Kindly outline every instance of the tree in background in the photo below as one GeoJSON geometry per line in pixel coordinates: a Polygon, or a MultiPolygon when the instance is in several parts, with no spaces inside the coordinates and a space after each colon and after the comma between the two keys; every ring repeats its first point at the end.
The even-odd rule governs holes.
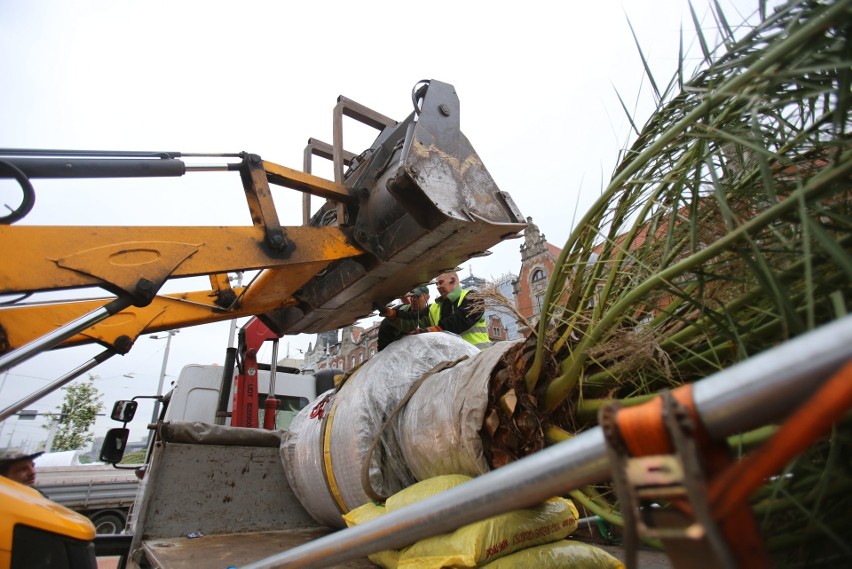
{"type": "Polygon", "coordinates": [[[62,388],[65,393],[63,403],[57,407],[58,413],[49,413],[50,423],[43,428],[55,432],[50,448],[51,451],[78,450],[93,440],[94,435],[89,429],[94,425],[97,413],[104,408],[99,391],[94,385],[95,375],[89,374],[88,381],[77,382],[62,388]]]}

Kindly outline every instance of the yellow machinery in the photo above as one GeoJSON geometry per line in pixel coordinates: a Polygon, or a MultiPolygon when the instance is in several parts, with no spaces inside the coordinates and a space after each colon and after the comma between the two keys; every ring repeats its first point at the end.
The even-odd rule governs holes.
{"type": "MultiPolygon", "coordinates": [[[[334,146],[311,139],[305,150],[304,169],[310,171],[310,156],[326,157],[334,162],[334,182],[276,164],[249,153],[219,154],[224,164],[196,168],[182,159],[193,155],[170,152],[129,153],[19,150],[0,150],[0,177],[15,178],[21,186],[22,201],[0,220],[0,246],[16,255],[4,255],[0,268],[0,362],[0,373],[47,349],[97,341],[105,351],[48,389],[54,389],[115,354],[127,353],[139,335],[256,314],[277,335],[320,332],[348,325],[413,287],[517,234],[526,224],[508,194],[500,191],[459,127],[459,101],[452,86],[434,80],[417,83],[413,92],[414,112],[400,123],[341,96],[334,110],[334,146]],[[243,227],[188,227],[28,226],[12,224],[26,216],[35,201],[34,178],[149,177],[180,176],[198,169],[238,172],[248,205],[252,225],[243,227]],[[303,226],[281,226],[271,193],[275,185],[303,193],[303,226]],[[371,147],[357,155],[343,150],[343,116],[375,128],[379,133],[371,147]],[[97,286],[113,296],[96,300],[25,303],[30,293],[97,286]],[[210,289],[160,295],[161,286],[170,279],[208,275],[210,289]],[[228,272],[261,271],[247,286],[231,288],[228,272]],[[311,195],[327,200],[312,217],[309,212],[311,195]]],[[[0,412],[0,421],[22,408],[30,399],[0,412]]]]}
{"type": "Polygon", "coordinates": [[[0,476],[0,569],[30,569],[38,567],[63,567],[85,569],[96,569],[95,551],[92,541],[95,537],[95,528],[89,519],[44,497],[36,490],[0,476]]]}

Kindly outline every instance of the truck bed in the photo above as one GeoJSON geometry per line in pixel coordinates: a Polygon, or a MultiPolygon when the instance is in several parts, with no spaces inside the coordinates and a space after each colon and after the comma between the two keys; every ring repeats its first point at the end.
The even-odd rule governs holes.
{"type": "MultiPolygon", "coordinates": [[[[279,454],[281,432],[216,426],[200,423],[167,423],[161,429],[143,486],[134,508],[135,518],[131,524],[132,538],[130,568],[197,569],[223,569],[230,566],[241,566],[297,546],[333,531],[320,526],[304,510],[289,487],[279,454]]],[[[373,567],[369,560],[363,559],[340,567],[373,567]]]]}
{"type": "MultiPolygon", "coordinates": [[[[223,534],[193,538],[169,538],[147,541],[144,546],[147,559],[155,566],[173,569],[221,569],[232,566],[238,567],[248,563],[255,562],[270,556],[303,544],[328,534],[333,530],[313,529],[258,532],[247,534],[223,534]]],[[[644,569],[671,569],[672,565],[665,553],[643,547],[638,554],[638,565],[644,569]]],[[[625,561],[624,549],[620,546],[603,544],[593,539],[572,536],[580,541],[600,547],[620,560],[625,561]]],[[[347,568],[356,569],[377,567],[367,559],[358,559],[343,563],[327,566],[333,568],[347,568]]]]}
{"type": "Polygon", "coordinates": [[[54,466],[37,468],[36,487],[54,501],[72,509],[126,508],[133,504],[140,483],[133,470],[116,469],[110,465],[81,465],[64,467],[54,466]]]}
{"type": "MultiPolygon", "coordinates": [[[[328,534],[331,530],[317,528],[311,529],[257,532],[237,534],[222,534],[193,538],[180,537],[148,540],[143,545],[147,559],[152,565],[172,569],[221,569],[232,566],[242,566],[248,563],[257,561],[285,550],[292,548],[328,534]]],[[[341,564],[330,566],[340,568],[371,568],[375,567],[368,559],[358,559],[341,564]]]]}
{"type": "MultiPolygon", "coordinates": [[[[327,535],[335,530],[319,526],[300,505],[287,481],[279,454],[280,432],[214,426],[197,423],[174,423],[160,428],[161,438],[155,445],[154,456],[135,506],[136,515],[129,569],[224,569],[231,566],[238,567],[261,560],[327,535]]],[[[640,551],[639,565],[644,568],[669,569],[671,565],[663,552],[640,551]]],[[[359,558],[330,567],[349,568],[369,568],[374,566],[367,558],[359,558]]],[[[621,547],[600,545],[619,559],[624,559],[621,547]]],[[[585,542],[599,545],[590,533],[578,532],[576,537],[585,542]]]]}

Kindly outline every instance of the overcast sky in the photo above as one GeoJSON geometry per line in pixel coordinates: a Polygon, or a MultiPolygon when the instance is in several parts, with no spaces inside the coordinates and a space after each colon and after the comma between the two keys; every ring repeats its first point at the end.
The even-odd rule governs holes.
{"type": "MultiPolygon", "coordinates": [[[[550,242],[561,246],[569,236],[573,218],[581,216],[596,199],[615,166],[619,150],[633,139],[615,91],[619,91],[640,125],[649,117],[654,104],[628,22],[629,18],[658,81],[665,83],[676,68],[682,27],[690,60],[700,57],[686,0],[568,2],[289,2],[0,0],[0,147],[201,152],[254,152],[271,161],[300,170],[302,151],[309,136],[331,142],[332,108],[340,94],[400,121],[411,112],[411,89],[418,80],[434,78],[454,85],[461,102],[461,127],[501,189],[510,193],[524,216],[531,216],[550,242]]],[[[102,225],[250,225],[250,221],[237,174],[196,173],[177,180],[36,181],[37,204],[23,224],[102,225]]],[[[116,398],[155,393],[166,342],[142,336],[127,356],[116,356],[93,371],[108,407],[116,398]]],[[[0,406],[6,407],[93,357],[101,348],[87,347],[51,351],[0,375],[0,406]]],[[[167,367],[167,387],[184,365],[222,363],[229,335],[228,322],[182,330],[173,340],[167,367]]],[[[519,240],[497,245],[492,256],[467,263],[477,276],[491,278],[520,269],[519,240]]],[[[0,444],[36,444],[47,435],[36,422],[12,420],[0,427],[0,444]]],[[[281,188],[275,198],[284,224],[301,224],[300,195],[281,188]]],[[[720,0],[732,25],[754,13],[758,0],[720,0]]],[[[346,149],[358,152],[368,145],[373,133],[345,124],[346,149]]],[[[282,337],[278,356],[299,356],[314,336],[282,337]]],[[[61,402],[61,391],[27,407],[50,412],[61,402]]],[[[141,437],[152,407],[142,404],[132,437],[141,437]]],[[[200,290],[206,283],[181,281],[163,291],[200,290]]],[[[708,29],[712,24],[704,1],[694,2],[708,29]]],[[[113,425],[105,416],[95,424],[99,435],[113,425]]],[[[331,178],[330,167],[320,161],[314,173],[331,178]]],[[[0,197],[9,202],[9,186],[0,184],[0,197]]]]}

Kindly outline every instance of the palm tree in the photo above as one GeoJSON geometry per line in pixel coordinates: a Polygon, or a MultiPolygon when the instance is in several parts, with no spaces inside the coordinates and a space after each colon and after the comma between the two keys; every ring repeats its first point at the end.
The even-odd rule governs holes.
{"type": "MultiPolygon", "coordinates": [[[[781,6],[744,33],[731,27],[717,4],[712,5],[716,27],[723,33],[724,45],[712,52],[696,24],[705,61],[691,79],[685,80],[683,60],[674,78],[662,90],[645,66],[659,106],[615,169],[609,185],[573,231],[556,263],[536,332],[494,371],[483,439],[493,468],[596,424],[596,410],[606,401],[639,402],[662,390],[699,379],[846,314],[852,304],[852,154],[850,111],[852,1],[796,0],[781,6]]],[[[838,426],[832,437],[786,467],[785,473],[755,496],[755,510],[772,546],[785,548],[779,559],[804,563],[852,555],[849,538],[852,477],[848,461],[851,431],[848,424],[838,426]]],[[[619,516],[604,489],[587,488],[573,496],[590,510],[617,522],[619,516]]]]}

